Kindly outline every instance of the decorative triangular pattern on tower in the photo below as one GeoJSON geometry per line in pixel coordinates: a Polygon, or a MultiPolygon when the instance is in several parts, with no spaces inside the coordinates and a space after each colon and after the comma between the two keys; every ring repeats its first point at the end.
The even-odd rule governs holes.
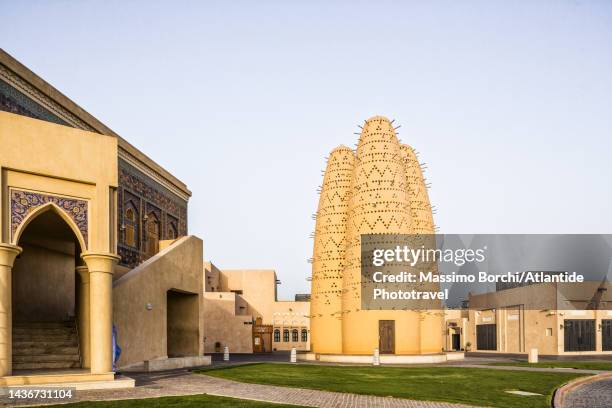
{"type": "MultiPolygon", "coordinates": [[[[362,338],[355,338],[356,334],[378,319],[393,319],[396,313],[404,313],[398,320],[399,327],[418,326],[422,319],[418,312],[408,311],[391,311],[381,315],[378,311],[360,311],[361,258],[361,234],[434,234],[433,217],[427,189],[420,164],[413,148],[399,142],[393,123],[383,116],[376,116],[364,122],[356,151],[343,145],[333,150],[328,159],[321,190],[315,226],[312,274],[311,327],[312,350],[318,353],[343,353],[360,352],[373,341],[367,339],[370,333],[362,338]],[[374,319],[372,313],[378,313],[374,319]]],[[[423,351],[422,340],[416,340],[418,353],[423,351]]]]}

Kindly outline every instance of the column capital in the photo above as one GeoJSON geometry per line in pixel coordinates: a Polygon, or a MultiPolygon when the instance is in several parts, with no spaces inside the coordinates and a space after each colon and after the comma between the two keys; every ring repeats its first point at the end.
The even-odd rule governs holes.
{"type": "Polygon", "coordinates": [[[79,266],[76,266],[75,269],[78,274],[81,278],[83,282],[89,282],[89,270],[87,266],[83,265],[79,266]]]}
{"type": "Polygon", "coordinates": [[[0,243],[0,266],[6,266],[12,268],[15,258],[22,252],[22,248],[18,246],[4,243],[0,243]]]}
{"type": "Polygon", "coordinates": [[[97,272],[103,272],[112,274],[114,269],[114,265],[121,259],[118,255],[110,253],[102,253],[86,252],[81,255],[81,257],[86,264],[86,268],[88,269],[90,273],[97,272]]]}

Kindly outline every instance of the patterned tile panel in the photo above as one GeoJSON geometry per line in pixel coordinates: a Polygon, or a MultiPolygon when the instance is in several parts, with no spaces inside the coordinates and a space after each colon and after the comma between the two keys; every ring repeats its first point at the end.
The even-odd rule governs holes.
{"type": "Polygon", "coordinates": [[[122,159],[119,159],[119,185],[118,210],[118,253],[121,257],[120,264],[132,268],[147,259],[146,249],[147,241],[145,224],[149,216],[155,216],[160,223],[160,239],[169,239],[175,237],[187,235],[187,202],[181,199],[164,187],[122,159]],[[125,211],[128,205],[136,207],[139,227],[137,230],[136,247],[128,246],[125,241],[124,224],[125,211]]]}
{"type": "Polygon", "coordinates": [[[18,228],[27,217],[27,216],[38,208],[48,203],[55,203],[69,218],[73,220],[83,237],[86,247],[88,244],[88,202],[84,200],[63,197],[34,192],[11,189],[10,195],[11,205],[11,237],[13,237],[18,228]]]}

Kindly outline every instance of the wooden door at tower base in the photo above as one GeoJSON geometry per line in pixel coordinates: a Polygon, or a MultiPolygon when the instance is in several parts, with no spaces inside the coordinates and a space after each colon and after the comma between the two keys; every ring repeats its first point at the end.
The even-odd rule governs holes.
{"type": "Polygon", "coordinates": [[[379,320],[379,350],[380,354],[395,354],[395,321],[391,320],[379,320]]]}

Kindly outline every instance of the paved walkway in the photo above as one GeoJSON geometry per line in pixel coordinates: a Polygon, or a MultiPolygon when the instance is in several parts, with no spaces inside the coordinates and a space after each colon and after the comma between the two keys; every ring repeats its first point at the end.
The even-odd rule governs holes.
{"type": "MultiPolygon", "coordinates": [[[[70,402],[100,400],[134,399],[169,396],[204,394],[279,403],[307,406],[311,407],[340,408],[382,407],[389,408],[473,408],[467,405],[439,402],[419,401],[388,397],[381,397],[283,387],[255,384],[242,383],[198,374],[192,374],[184,372],[169,372],[161,374],[140,374],[132,376],[137,380],[137,388],[125,390],[79,391],[70,402]]],[[[15,406],[19,404],[2,400],[0,406],[15,406]]]]}
{"type": "Polygon", "coordinates": [[[564,408],[607,408],[612,407],[612,378],[608,378],[589,383],[579,386],[575,389],[569,392],[564,401],[564,408]]]}

